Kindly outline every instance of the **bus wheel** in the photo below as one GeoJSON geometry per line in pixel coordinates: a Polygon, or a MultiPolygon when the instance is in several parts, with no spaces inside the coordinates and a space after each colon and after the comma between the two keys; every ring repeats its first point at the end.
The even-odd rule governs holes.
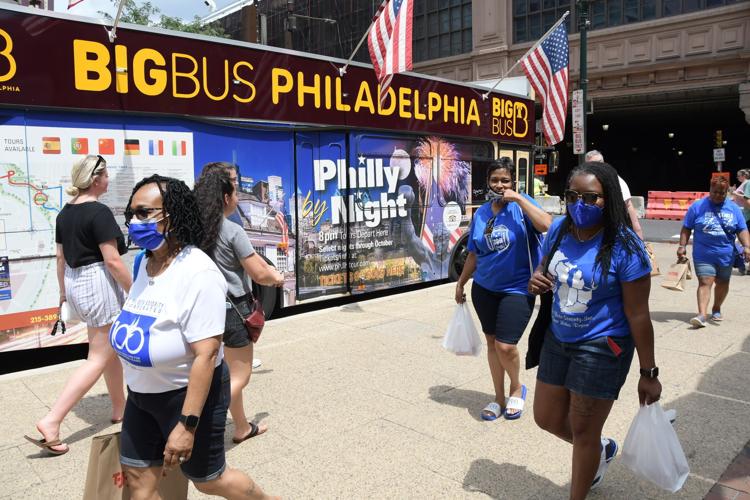
{"type": "Polygon", "coordinates": [[[468,255],[467,243],[468,239],[468,233],[457,242],[457,243],[453,249],[450,263],[448,271],[448,276],[451,281],[455,281],[460,277],[468,255]]]}

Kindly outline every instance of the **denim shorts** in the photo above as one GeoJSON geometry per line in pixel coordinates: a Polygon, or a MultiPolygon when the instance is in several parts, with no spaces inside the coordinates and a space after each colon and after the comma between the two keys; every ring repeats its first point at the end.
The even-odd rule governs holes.
{"type": "Polygon", "coordinates": [[[508,344],[516,345],[519,341],[528,324],[533,311],[535,297],[531,296],[490,291],[473,282],[471,292],[472,302],[481,324],[483,332],[487,335],[494,335],[496,341],[508,344]]]}
{"type": "Polygon", "coordinates": [[[251,343],[248,332],[244,325],[244,320],[237,312],[238,309],[246,318],[250,313],[250,305],[248,300],[249,294],[239,298],[231,298],[237,309],[233,308],[228,302],[227,305],[225,323],[225,328],[223,336],[223,340],[225,347],[232,348],[239,348],[247,346],[251,343]]]}
{"type": "Polygon", "coordinates": [[[730,281],[732,270],[732,265],[723,266],[707,263],[694,262],[695,272],[697,276],[705,276],[714,277],[720,281],[730,281]]]}
{"type": "MultiPolygon", "coordinates": [[[[187,387],[162,393],[139,393],[129,390],[122,426],[120,460],[123,465],[140,468],[163,466],[163,453],[169,435],[177,424],[187,392],[187,387]]],[[[227,410],[230,402],[230,388],[229,373],[226,363],[222,362],[214,371],[209,392],[195,434],[191,458],[180,466],[184,475],[193,482],[204,482],[211,481],[221,476],[226,467],[224,441],[227,410]]]]}
{"type": "Polygon", "coordinates": [[[612,337],[601,337],[591,340],[575,343],[560,342],[549,329],[543,343],[537,375],[537,379],[550,385],[563,386],[572,392],[597,399],[616,400],[628,374],[634,353],[634,342],[632,336],[612,337]]]}

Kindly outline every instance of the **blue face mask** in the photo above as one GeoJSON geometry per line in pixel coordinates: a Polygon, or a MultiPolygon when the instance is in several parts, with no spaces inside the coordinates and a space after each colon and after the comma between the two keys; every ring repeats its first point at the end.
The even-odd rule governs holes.
{"type": "Polygon", "coordinates": [[[165,240],[164,234],[160,233],[157,228],[158,221],[150,219],[142,221],[135,219],[129,223],[129,235],[132,241],[137,245],[142,248],[153,251],[158,249],[164,244],[165,240]]]}
{"type": "Polygon", "coordinates": [[[596,205],[586,205],[579,199],[576,203],[567,203],[567,210],[576,226],[583,229],[588,228],[600,223],[603,219],[603,208],[596,205]]]}

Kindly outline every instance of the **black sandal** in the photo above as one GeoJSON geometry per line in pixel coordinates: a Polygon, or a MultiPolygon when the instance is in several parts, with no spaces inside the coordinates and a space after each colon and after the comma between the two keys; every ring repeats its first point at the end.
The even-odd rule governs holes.
{"type": "Polygon", "coordinates": [[[247,423],[249,423],[251,427],[251,431],[244,437],[239,439],[233,437],[232,442],[236,444],[239,444],[246,440],[254,437],[258,435],[260,430],[259,426],[251,421],[247,423]]]}

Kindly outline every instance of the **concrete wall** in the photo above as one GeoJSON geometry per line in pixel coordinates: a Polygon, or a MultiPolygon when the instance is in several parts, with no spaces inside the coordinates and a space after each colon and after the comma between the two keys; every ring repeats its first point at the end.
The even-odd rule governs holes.
{"type": "MultiPolygon", "coordinates": [[[[744,1],[733,5],[627,25],[591,31],[589,35],[588,63],[589,95],[599,103],[606,103],[608,98],[631,97],[635,94],[667,94],[681,91],[731,87],[735,95],[743,83],[741,95],[746,117],[750,116],[750,57],[750,2],[744,1]]],[[[474,49],[472,53],[415,64],[415,71],[460,81],[498,78],[533,44],[513,44],[511,2],[507,0],[474,0],[472,5],[474,49]]],[[[579,69],[579,34],[571,34],[570,39],[570,87],[576,89],[579,69]]],[[[512,75],[522,75],[517,68],[512,75]]]]}

